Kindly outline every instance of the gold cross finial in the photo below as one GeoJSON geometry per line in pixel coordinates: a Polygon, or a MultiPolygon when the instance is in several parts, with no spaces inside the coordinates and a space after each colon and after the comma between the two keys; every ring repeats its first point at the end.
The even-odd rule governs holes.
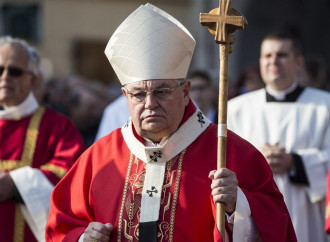
{"type": "Polygon", "coordinates": [[[209,30],[215,37],[215,41],[219,44],[230,44],[234,42],[234,35],[229,35],[237,29],[243,29],[247,23],[246,19],[235,9],[231,8],[231,4],[230,0],[219,0],[219,7],[212,10],[208,13],[200,13],[200,21],[202,25],[207,26],[209,30]]]}

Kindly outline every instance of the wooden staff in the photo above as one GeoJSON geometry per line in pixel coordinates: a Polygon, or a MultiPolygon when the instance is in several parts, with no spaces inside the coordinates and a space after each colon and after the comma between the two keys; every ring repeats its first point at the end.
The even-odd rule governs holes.
{"type": "MultiPolygon", "coordinates": [[[[228,89],[228,69],[229,55],[232,51],[231,44],[235,41],[234,35],[231,34],[237,29],[243,29],[247,23],[246,19],[236,10],[232,8],[230,0],[219,0],[219,7],[212,10],[208,13],[200,13],[200,23],[205,26],[207,26],[211,34],[215,36],[215,41],[219,46],[219,57],[220,61],[219,78],[219,95],[218,118],[218,142],[217,146],[218,150],[217,157],[217,169],[226,167],[227,132],[227,111],[228,89]]],[[[224,204],[220,203],[216,203],[217,215],[217,227],[223,240],[225,240],[225,215],[224,204]]]]}

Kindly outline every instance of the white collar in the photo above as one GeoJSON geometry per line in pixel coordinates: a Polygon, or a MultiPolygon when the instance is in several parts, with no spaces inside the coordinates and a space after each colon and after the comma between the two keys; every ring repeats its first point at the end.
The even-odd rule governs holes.
{"type": "Polygon", "coordinates": [[[123,126],[121,130],[125,141],[128,147],[133,154],[141,160],[146,163],[146,170],[142,193],[140,219],[140,226],[145,226],[142,224],[149,222],[155,222],[159,220],[160,203],[164,179],[165,174],[166,162],[173,158],[189,146],[193,141],[197,139],[199,135],[205,131],[211,122],[204,116],[200,110],[197,109],[180,128],[165,141],[158,144],[155,144],[149,140],[144,139],[144,145],[136,138],[133,132],[132,121],[130,120],[123,126]]]}
{"type": "Polygon", "coordinates": [[[211,121],[206,118],[201,112],[201,111],[197,109],[180,128],[173,134],[169,137],[167,141],[162,144],[155,146],[150,144],[150,142],[146,142],[147,146],[141,143],[135,136],[132,129],[132,123],[130,119],[121,129],[125,141],[128,147],[133,154],[146,163],[157,160],[157,162],[166,162],[173,158],[190,145],[201,133],[205,131],[207,127],[211,124],[211,121]]]}
{"type": "Polygon", "coordinates": [[[0,110],[0,119],[7,120],[18,120],[32,114],[39,106],[38,102],[37,101],[32,92],[30,92],[26,99],[23,102],[16,106],[10,107],[4,107],[4,110],[0,110]]]}
{"type": "Polygon", "coordinates": [[[291,91],[295,90],[298,85],[298,83],[296,80],[288,89],[281,91],[276,91],[270,88],[270,86],[266,86],[266,88],[267,92],[277,100],[280,100],[278,101],[284,100],[287,94],[293,92],[291,91]]]}

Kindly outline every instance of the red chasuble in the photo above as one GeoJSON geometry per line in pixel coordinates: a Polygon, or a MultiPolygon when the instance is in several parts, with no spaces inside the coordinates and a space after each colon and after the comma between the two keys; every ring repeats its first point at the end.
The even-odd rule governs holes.
{"type": "MultiPolygon", "coordinates": [[[[46,230],[46,241],[77,241],[84,232],[89,223],[93,221],[104,223],[110,223],[115,226],[110,241],[139,241],[139,224],[141,197],[145,176],[145,164],[130,151],[119,128],[109,135],[99,140],[83,154],[64,179],[59,182],[52,194],[50,213],[46,230]]],[[[216,228],[210,186],[212,181],[207,177],[210,171],[216,169],[217,145],[217,126],[211,124],[189,146],[167,162],[166,167],[160,205],[158,224],[158,241],[194,242],[207,241],[221,241],[218,231],[214,232],[216,228]]],[[[228,131],[227,160],[228,168],[236,172],[240,187],[246,196],[250,206],[253,218],[264,242],[296,241],[295,235],[289,215],[282,196],[274,183],[271,170],[261,154],[250,144],[233,133],[228,131]]],[[[202,118],[198,115],[199,125],[203,125],[202,118]]]]}
{"type": "MultiPolygon", "coordinates": [[[[66,173],[85,148],[80,135],[69,119],[51,110],[40,107],[34,114],[17,121],[9,120],[0,120],[0,169],[10,171],[19,168],[27,166],[40,169],[49,180],[55,185],[66,173]]],[[[17,204],[12,200],[4,202],[0,202],[0,242],[8,242],[12,241],[19,242],[32,242],[36,241],[31,231],[25,222],[21,212],[17,204]]]]}

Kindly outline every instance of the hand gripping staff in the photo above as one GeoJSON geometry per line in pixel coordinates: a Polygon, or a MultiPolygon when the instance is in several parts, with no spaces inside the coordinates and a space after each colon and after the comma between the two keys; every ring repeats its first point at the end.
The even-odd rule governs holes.
{"type": "MultiPolygon", "coordinates": [[[[200,22],[203,26],[207,26],[211,34],[215,36],[215,41],[219,46],[219,57],[220,61],[219,74],[219,90],[218,121],[218,143],[217,147],[218,151],[217,156],[217,169],[226,167],[227,130],[227,111],[228,89],[228,65],[229,55],[232,51],[232,45],[235,39],[234,35],[232,33],[237,29],[243,29],[247,24],[246,19],[236,10],[231,7],[231,0],[219,0],[219,7],[212,10],[208,13],[200,13],[200,22]]],[[[216,205],[217,222],[217,227],[223,240],[225,239],[225,215],[224,204],[218,203],[216,205]]]]}

